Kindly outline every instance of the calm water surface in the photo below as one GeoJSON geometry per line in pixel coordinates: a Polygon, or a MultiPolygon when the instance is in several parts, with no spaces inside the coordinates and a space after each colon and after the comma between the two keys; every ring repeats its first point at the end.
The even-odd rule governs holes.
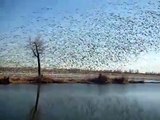
{"type": "MultiPolygon", "coordinates": [[[[113,84],[107,85],[95,85],[73,84],[45,84],[47,85],[42,85],[41,90],[39,109],[39,120],[160,120],[160,84],[139,84],[117,85],[113,84]]],[[[28,120],[30,111],[33,108],[36,96],[36,85],[24,85],[0,85],[0,120],[28,120]]]]}

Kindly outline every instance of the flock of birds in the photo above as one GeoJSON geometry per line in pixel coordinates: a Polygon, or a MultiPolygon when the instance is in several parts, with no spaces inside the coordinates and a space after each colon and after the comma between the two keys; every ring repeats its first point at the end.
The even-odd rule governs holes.
{"type": "Polygon", "coordinates": [[[138,2],[130,3],[125,2],[117,4],[116,5],[109,1],[106,5],[97,6],[96,8],[87,10],[85,13],[81,12],[77,7],[74,14],[64,13],[61,16],[61,12],[57,18],[54,14],[50,14],[46,16],[42,14],[48,13],[52,13],[54,10],[54,8],[45,7],[33,12],[31,16],[20,16],[20,19],[27,21],[26,24],[15,27],[11,29],[6,33],[0,34],[0,66],[6,65],[12,63],[19,65],[31,65],[32,61],[26,54],[28,51],[24,47],[29,36],[34,35],[41,34],[46,42],[47,46],[43,61],[43,66],[46,67],[76,68],[91,69],[121,69],[121,67],[126,65],[131,61],[138,59],[139,55],[143,53],[147,53],[151,51],[159,52],[160,38],[160,1],[152,2],[152,0],[149,0],[145,6],[140,6],[138,2]],[[110,12],[105,8],[110,5],[117,6],[117,11],[110,12]],[[118,12],[118,9],[123,10],[118,12]]]}

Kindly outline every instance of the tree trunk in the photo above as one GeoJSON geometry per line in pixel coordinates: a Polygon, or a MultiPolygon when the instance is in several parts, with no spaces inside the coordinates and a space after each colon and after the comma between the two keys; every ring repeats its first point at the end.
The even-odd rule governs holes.
{"type": "Polygon", "coordinates": [[[37,57],[38,65],[38,76],[40,79],[41,75],[41,69],[40,58],[39,53],[37,57]]]}
{"type": "Polygon", "coordinates": [[[41,79],[42,75],[41,77],[41,69],[40,58],[39,53],[37,57],[38,65],[38,76],[37,83],[38,81],[37,92],[36,101],[33,114],[32,119],[33,120],[34,120],[35,117],[37,112],[39,100],[40,92],[41,81],[42,77],[41,79]]]}
{"type": "Polygon", "coordinates": [[[40,92],[41,78],[42,77],[41,74],[41,69],[40,58],[39,53],[37,57],[38,63],[38,81],[36,82],[38,82],[37,95],[35,107],[35,110],[37,110],[39,98],[40,92]]]}

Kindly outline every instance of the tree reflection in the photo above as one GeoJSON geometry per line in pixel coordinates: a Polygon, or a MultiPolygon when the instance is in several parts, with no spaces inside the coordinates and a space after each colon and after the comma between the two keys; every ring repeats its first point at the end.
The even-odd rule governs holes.
{"type": "Polygon", "coordinates": [[[38,78],[37,81],[38,82],[37,85],[37,92],[35,104],[33,108],[31,109],[30,116],[30,120],[39,120],[39,112],[38,107],[40,94],[41,82],[42,76],[38,78]]]}

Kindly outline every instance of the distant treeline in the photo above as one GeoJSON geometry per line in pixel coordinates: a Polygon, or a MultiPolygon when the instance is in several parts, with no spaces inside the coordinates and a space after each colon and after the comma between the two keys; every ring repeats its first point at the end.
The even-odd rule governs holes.
{"type": "MultiPolygon", "coordinates": [[[[122,71],[120,70],[99,70],[101,71],[95,70],[90,70],[74,69],[57,69],[59,68],[47,69],[46,68],[44,69],[43,67],[42,72],[54,73],[52,72],[57,73],[85,73],[83,74],[88,73],[119,73],[123,74],[121,73],[130,74],[138,74],[153,75],[160,75],[160,73],[150,72],[142,73],[137,70],[122,71]]],[[[19,72],[23,73],[30,72],[37,72],[37,68],[29,67],[0,67],[0,73],[11,72],[19,72]]]]}

